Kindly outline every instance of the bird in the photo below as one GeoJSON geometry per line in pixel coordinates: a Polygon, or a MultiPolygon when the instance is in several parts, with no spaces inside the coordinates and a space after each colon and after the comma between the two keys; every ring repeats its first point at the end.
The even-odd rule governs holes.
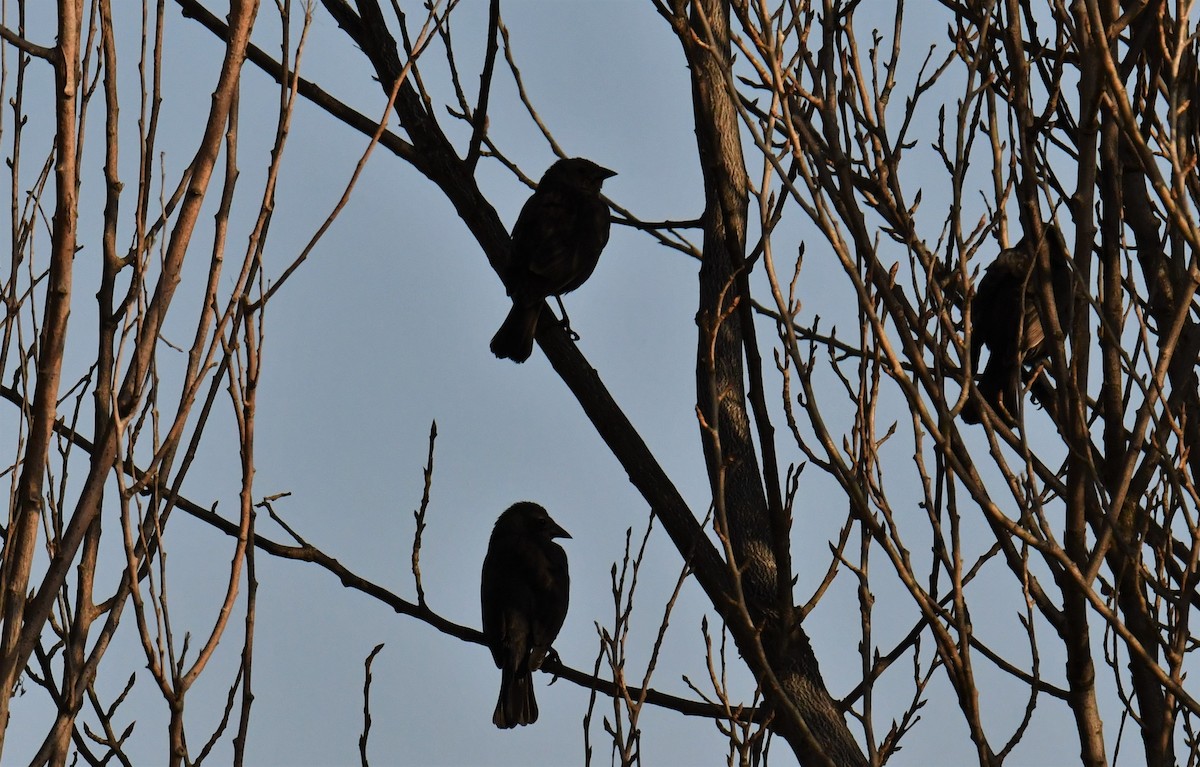
{"type": "Polygon", "coordinates": [[[481,582],[482,628],[495,664],[502,672],[500,691],[492,722],[502,730],[537,721],[538,711],[531,674],[540,668],[565,620],[569,599],[569,577],[566,553],[553,539],[572,537],[551,518],[545,508],[533,502],[523,501],[511,505],[496,521],[483,564],[481,582]]]}
{"type": "MultiPolygon", "coordinates": [[[[1037,259],[1040,248],[1034,248],[1032,237],[1026,236],[1014,247],[1001,251],[980,280],[971,307],[972,339],[970,351],[972,370],[977,370],[983,346],[989,349],[987,363],[974,381],[979,393],[1000,416],[1011,423],[1017,411],[1023,366],[1045,358],[1050,351],[1040,313],[1041,293],[1037,259]]],[[[1043,224],[1044,244],[1048,250],[1052,292],[1060,327],[1069,334],[1072,314],[1072,279],[1065,242],[1060,231],[1051,224],[1043,224]]],[[[962,412],[964,422],[974,424],[981,423],[981,414],[973,401],[969,400],[962,412]]]]}
{"type": "Polygon", "coordinates": [[[559,159],[547,169],[534,192],[524,205],[513,228],[509,263],[503,278],[513,307],[491,341],[490,350],[498,357],[521,363],[531,357],[537,324],[545,299],[552,296],[557,298],[580,287],[591,275],[609,238],[610,226],[609,210],[600,193],[603,182],[617,173],[584,158],[559,159]]]}

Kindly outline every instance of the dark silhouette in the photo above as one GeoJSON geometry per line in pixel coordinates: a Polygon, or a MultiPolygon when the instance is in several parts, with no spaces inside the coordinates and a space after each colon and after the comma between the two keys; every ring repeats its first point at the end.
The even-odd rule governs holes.
{"type": "MultiPolygon", "coordinates": [[[[1025,237],[1014,247],[1001,252],[979,281],[971,310],[972,332],[971,358],[973,370],[977,370],[982,347],[988,346],[989,355],[983,370],[976,375],[975,387],[996,413],[1010,423],[1015,422],[1024,366],[1038,361],[1048,355],[1049,350],[1039,308],[1041,291],[1037,261],[1038,250],[1031,246],[1030,237],[1025,237]]],[[[1045,246],[1048,252],[1055,310],[1064,332],[1069,332],[1072,307],[1072,279],[1065,241],[1055,226],[1047,224],[1043,226],[1045,246]]],[[[964,422],[975,424],[982,420],[975,402],[969,400],[962,412],[964,422]]]]}
{"type": "Polygon", "coordinates": [[[569,598],[569,578],[566,554],[553,538],[570,538],[569,534],[551,519],[544,508],[532,502],[519,502],[507,509],[496,521],[482,569],[481,592],[483,630],[496,665],[502,670],[501,687],[492,722],[502,729],[536,722],[538,715],[531,674],[540,668],[565,619],[569,598]]]}
{"type": "Polygon", "coordinates": [[[617,174],[586,159],[573,158],[556,161],[544,174],[536,190],[523,207],[513,230],[509,265],[504,279],[513,307],[492,340],[490,348],[497,357],[523,362],[531,355],[538,320],[546,297],[560,296],[578,288],[590,277],[609,238],[610,222],[608,207],[600,197],[602,181],[617,174]]]}

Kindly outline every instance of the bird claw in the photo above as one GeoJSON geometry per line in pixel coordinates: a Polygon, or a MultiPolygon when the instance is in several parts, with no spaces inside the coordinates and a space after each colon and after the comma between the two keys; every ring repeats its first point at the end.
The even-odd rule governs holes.
{"type": "MultiPolygon", "coordinates": [[[[562,661],[557,650],[552,647],[547,651],[543,666],[545,663],[545,659],[558,666],[562,666],[562,661]]],[[[552,672],[552,676],[551,680],[548,684],[548,686],[554,684],[560,678],[558,674],[552,672]]]]}
{"type": "Polygon", "coordinates": [[[560,326],[572,342],[580,341],[581,337],[577,332],[573,330],[568,319],[564,318],[560,323],[560,326]]]}

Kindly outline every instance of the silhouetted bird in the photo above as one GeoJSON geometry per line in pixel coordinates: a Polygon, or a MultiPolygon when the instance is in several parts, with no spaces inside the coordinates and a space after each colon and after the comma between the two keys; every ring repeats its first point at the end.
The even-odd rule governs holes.
{"type": "MultiPolygon", "coordinates": [[[[971,358],[973,370],[977,370],[982,347],[987,344],[989,356],[982,372],[978,373],[975,384],[982,396],[1000,416],[1011,422],[1016,417],[1023,367],[1048,355],[1049,351],[1039,309],[1041,300],[1037,253],[1026,236],[1016,246],[1001,252],[979,281],[971,310],[972,332],[971,358]]],[[[1063,332],[1069,332],[1072,309],[1072,279],[1065,242],[1055,226],[1047,224],[1042,227],[1048,252],[1055,309],[1063,332]]],[[[961,413],[966,423],[979,423],[981,419],[977,406],[969,400],[961,413]]]]}
{"type": "Polygon", "coordinates": [[[495,662],[502,671],[501,687],[493,718],[496,727],[506,728],[533,723],[539,718],[531,674],[540,668],[565,619],[569,598],[569,578],[566,554],[553,538],[570,538],[569,534],[551,519],[544,508],[532,502],[519,502],[507,509],[496,522],[483,565],[481,584],[482,619],[483,631],[495,662]]]}
{"type": "Polygon", "coordinates": [[[523,362],[531,355],[538,321],[544,300],[551,296],[560,296],[578,288],[590,277],[609,238],[610,220],[608,208],[599,195],[603,181],[617,174],[586,159],[573,158],[556,161],[544,174],[536,190],[523,207],[513,230],[509,265],[504,279],[513,307],[492,340],[489,348],[498,357],[523,362]]]}

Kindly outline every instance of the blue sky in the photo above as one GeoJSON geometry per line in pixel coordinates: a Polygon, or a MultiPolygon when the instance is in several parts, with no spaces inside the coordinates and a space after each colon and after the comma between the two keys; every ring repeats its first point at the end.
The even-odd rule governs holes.
{"type": "MultiPolygon", "coordinates": [[[[597,652],[596,623],[612,625],[609,567],[620,558],[627,527],[641,537],[648,509],[538,350],[523,366],[492,358],[487,343],[509,307],[503,287],[461,222],[431,184],[398,159],[377,148],[344,211],[303,266],[268,307],[257,431],[257,497],[289,492],[275,507],[295,530],[359,574],[411,598],[410,549],[431,420],[439,432],[422,561],[426,596],[432,609],[460,624],[479,625],[478,571],[495,516],[517,499],[539,501],[574,537],[566,543],[572,574],[571,610],[556,646],[567,664],[590,670],[597,652]]],[[[374,765],[582,764],[582,723],[589,692],[567,683],[536,679],[541,718],[535,726],[500,732],[489,723],[500,678],[485,648],[451,639],[342,586],[323,570],[260,555],[251,765],[336,765],[357,763],[364,659],[376,643],[386,644],[373,666],[371,753],[374,765]]],[[[702,207],[687,73],[677,42],[649,3],[639,0],[507,0],[502,9],[526,88],[564,150],[619,171],[604,187],[609,197],[648,220],[696,218],[702,207]]],[[[565,300],[582,349],[697,514],[709,498],[694,414],[695,261],[618,225],[592,280],[565,300]]],[[[295,258],[340,196],[367,139],[301,102],[289,142],[267,254],[268,272],[275,278],[295,258]]],[[[163,164],[176,171],[187,162],[211,91],[220,48],[206,32],[168,8],[163,164]]],[[[176,630],[204,631],[219,604],[231,541],[192,519],[176,515],[167,541],[176,630]]],[[[368,115],[381,115],[385,100],[360,54],[319,7],[301,73],[368,115]]],[[[860,679],[855,583],[842,577],[807,623],[832,695],[842,696],[860,679]]],[[[797,594],[804,599],[824,571],[845,503],[828,479],[806,471],[796,529],[797,594]]],[[[653,765],[721,764],[726,745],[710,723],[647,707],[641,722],[643,762],[653,765]]],[[[653,687],[691,697],[681,676],[706,687],[700,619],[713,616],[697,586],[688,583],[674,613],[653,687]]],[[[972,759],[973,750],[947,684],[936,674],[923,720],[893,764],[953,764],[972,759]]],[[[253,213],[272,137],[276,92],[268,79],[248,65],[241,105],[240,200],[253,213]]],[[[654,531],[633,624],[630,673],[638,678],[682,562],[663,534],[654,531]]],[[[183,493],[230,515],[237,505],[237,444],[228,415],[219,414],[183,493]]],[[[511,78],[500,68],[491,102],[490,136],[534,178],[555,158],[517,101],[511,78]]],[[[234,628],[189,701],[189,742],[194,752],[218,718],[241,646],[234,628]]],[[[123,711],[138,722],[130,753],[140,765],[165,759],[163,703],[144,671],[123,711]]],[[[839,272],[813,248],[805,267],[816,284],[805,310],[856,332],[854,313],[832,285],[839,272]]],[[[454,15],[460,69],[473,89],[486,19],[485,3],[462,3],[454,15]]],[[[1047,714],[1021,763],[1057,763],[1078,753],[1069,719],[1047,714]]],[[[482,161],[480,183],[509,227],[530,192],[497,163],[482,161]]],[[[101,671],[100,688],[113,696],[145,662],[130,626],[125,626],[101,671]]],[[[5,754],[20,764],[41,741],[20,736],[46,713],[33,694],[17,702],[5,754]]],[[[883,579],[876,594],[892,622],[877,627],[880,646],[911,627],[916,610],[883,579]]],[[[1022,713],[1004,680],[982,680],[985,709],[994,711],[998,739],[1022,713]]],[[[203,223],[175,313],[185,317],[202,283],[212,214],[203,223]]],[[[1009,589],[996,595],[996,614],[975,616],[982,630],[1009,631],[1018,607],[1009,589]]],[[[912,681],[900,673],[881,687],[877,708],[900,715],[912,681]]],[[[450,102],[436,47],[422,69],[436,102],[450,102]]],[[[99,245],[98,209],[83,222],[80,275],[99,245]]],[[[266,50],[277,50],[271,4],[264,4],[256,40],[266,50]]],[[[100,191],[98,109],[91,128],[96,139],[84,195],[100,191]]],[[[92,292],[83,279],[72,322],[92,323],[92,292]]],[[[748,675],[732,671],[733,690],[747,702],[754,691],[748,675]]],[[[606,763],[605,733],[593,723],[596,764],[606,763]]],[[[284,533],[263,517],[258,532],[285,541],[284,533]]],[[[234,250],[245,241],[247,221],[237,218],[234,250]]],[[[931,176],[926,205],[946,180],[931,176]]],[[[134,127],[136,107],[122,115],[134,127]]],[[[915,44],[912,66],[925,55],[915,44]]],[[[793,446],[783,460],[801,460],[793,446]]]]}

